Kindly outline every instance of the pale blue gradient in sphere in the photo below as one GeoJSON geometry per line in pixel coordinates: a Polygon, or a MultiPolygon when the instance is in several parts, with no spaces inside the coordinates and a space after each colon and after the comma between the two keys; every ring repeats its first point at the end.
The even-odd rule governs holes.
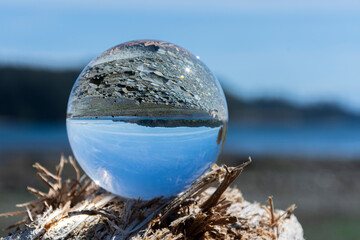
{"type": "Polygon", "coordinates": [[[104,52],[87,65],[78,78],[70,95],[67,112],[67,131],[71,147],[77,160],[85,172],[96,184],[109,191],[122,197],[148,199],[162,196],[166,197],[175,195],[185,190],[208,169],[217,159],[223,147],[226,135],[228,115],[226,101],[221,86],[213,74],[199,58],[179,46],[166,42],[154,40],[138,40],[116,46],[104,52]]]}
{"type": "Polygon", "coordinates": [[[199,127],[185,127],[169,128],[140,126],[132,123],[115,122],[111,120],[68,120],[67,123],[69,139],[76,158],[80,163],[85,172],[98,184],[109,191],[125,197],[134,198],[150,199],[159,196],[171,196],[181,192],[200,176],[216,161],[220,148],[216,141],[220,127],[215,128],[199,127]]]}

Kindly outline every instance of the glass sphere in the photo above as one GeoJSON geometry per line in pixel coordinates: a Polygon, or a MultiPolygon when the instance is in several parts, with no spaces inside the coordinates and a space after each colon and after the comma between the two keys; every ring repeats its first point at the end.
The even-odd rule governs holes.
{"type": "Polygon", "coordinates": [[[209,69],[196,57],[183,48],[167,42],[148,40],[142,40],[124,43],[109,49],[90,62],[81,73],[74,85],[69,99],[67,113],[67,128],[69,140],[75,157],[87,175],[103,188],[122,197],[149,199],[160,196],[166,197],[180,193],[205,172],[217,159],[225,140],[228,116],[226,101],[221,86],[209,69]]]}

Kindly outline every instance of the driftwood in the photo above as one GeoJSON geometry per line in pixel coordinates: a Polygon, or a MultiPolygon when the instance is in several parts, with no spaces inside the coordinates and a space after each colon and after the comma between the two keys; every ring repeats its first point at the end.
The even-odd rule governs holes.
{"type": "Polygon", "coordinates": [[[49,188],[48,194],[28,186],[29,192],[35,195],[38,199],[34,201],[16,205],[26,209],[23,211],[0,214],[0,216],[6,217],[25,214],[23,220],[10,226],[10,228],[17,227],[17,230],[4,239],[64,239],[68,238],[79,239],[218,239],[286,239],[303,240],[303,230],[293,213],[295,206],[289,207],[286,211],[274,210],[273,200],[269,197],[269,206],[261,206],[256,203],[250,203],[244,200],[239,190],[228,187],[240,174],[244,168],[251,160],[237,167],[219,167],[215,165],[203,176],[191,185],[189,189],[175,197],[167,198],[158,198],[148,201],[137,199],[125,199],[111,194],[101,189],[85,176],[80,177],[80,172],[71,157],[67,160],[63,156],[54,174],[37,163],[33,166],[38,170],[38,175],[49,188]],[[61,176],[62,169],[68,161],[73,167],[77,176],[73,179],[62,180],[61,176]],[[219,183],[217,188],[212,186],[219,183]]]}

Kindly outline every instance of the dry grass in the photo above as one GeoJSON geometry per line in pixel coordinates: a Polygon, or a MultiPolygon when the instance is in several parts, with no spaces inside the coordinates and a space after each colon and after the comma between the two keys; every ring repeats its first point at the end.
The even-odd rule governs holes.
{"type": "Polygon", "coordinates": [[[251,204],[245,201],[237,189],[230,189],[229,185],[236,179],[251,160],[237,167],[219,167],[215,164],[212,169],[191,185],[189,189],[175,197],[165,198],[160,197],[149,201],[143,201],[139,199],[125,199],[105,192],[84,176],[80,178],[80,173],[72,158],[66,159],[62,157],[55,173],[52,173],[37,163],[33,166],[38,170],[38,175],[49,188],[47,193],[28,187],[29,192],[35,195],[38,199],[34,201],[16,205],[26,209],[18,212],[0,214],[5,217],[23,214],[25,218],[9,227],[17,227],[16,231],[12,234],[12,238],[30,237],[36,239],[68,238],[73,237],[80,239],[183,239],[280,239],[281,235],[288,234],[288,227],[294,225],[298,238],[292,239],[302,239],[302,230],[296,219],[292,214],[295,207],[291,207],[286,211],[275,211],[272,198],[269,198],[269,206],[261,208],[258,204],[251,204]],[[65,163],[70,163],[74,169],[76,176],[72,179],[62,179],[61,174],[65,163]],[[219,182],[218,188],[212,187],[219,182]],[[19,228],[24,223],[25,227],[19,228]]]}

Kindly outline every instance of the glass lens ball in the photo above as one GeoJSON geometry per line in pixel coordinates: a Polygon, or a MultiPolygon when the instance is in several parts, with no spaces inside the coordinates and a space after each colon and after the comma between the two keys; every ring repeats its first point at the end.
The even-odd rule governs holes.
{"type": "Polygon", "coordinates": [[[149,199],[160,196],[166,197],[180,193],[205,172],[217,159],[225,140],[228,116],[226,101],[220,84],[208,68],[195,56],[183,48],[167,42],[151,40],[141,40],[124,43],[109,49],[90,62],[81,73],[75,83],[69,98],[67,113],[67,128],[70,145],[77,160],[87,175],[103,188],[122,197],[149,199]]]}

